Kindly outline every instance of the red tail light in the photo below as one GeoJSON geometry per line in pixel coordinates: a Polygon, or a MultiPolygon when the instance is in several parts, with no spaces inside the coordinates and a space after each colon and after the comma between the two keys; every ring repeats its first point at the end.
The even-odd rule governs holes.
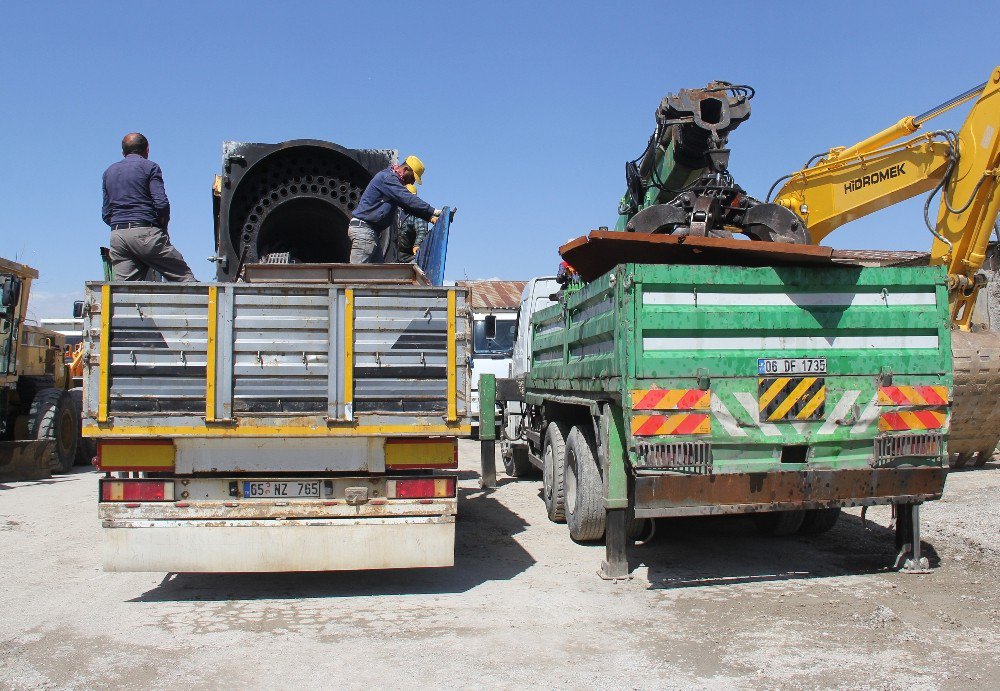
{"type": "Polygon", "coordinates": [[[172,481],[153,480],[101,480],[101,500],[111,502],[162,501],[174,501],[174,487],[172,481]]]}
{"type": "Polygon", "coordinates": [[[389,498],[404,499],[450,498],[455,496],[456,484],[456,477],[433,477],[429,478],[396,479],[387,481],[389,498]]]}

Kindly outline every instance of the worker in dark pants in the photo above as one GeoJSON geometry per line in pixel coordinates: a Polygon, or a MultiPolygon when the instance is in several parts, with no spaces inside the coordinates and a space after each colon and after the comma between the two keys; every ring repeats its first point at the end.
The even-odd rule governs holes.
{"type": "MultiPolygon", "coordinates": [[[[429,231],[429,222],[409,214],[401,210],[399,216],[397,243],[397,263],[414,263],[418,251],[429,231]]],[[[409,184],[405,186],[412,194],[416,194],[416,185],[409,184]]]]}
{"type": "Polygon", "coordinates": [[[148,159],[149,147],[147,139],[141,133],[129,133],[122,139],[123,160],[113,164],[104,172],[102,219],[111,227],[110,252],[114,279],[121,281],[145,281],[150,270],[158,271],[167,281],[196,281],[193,273],[181,254],[171,243],[167,232],[170,210],[160,167],[148,159]]]}
{"type": "Polygon", "coordinates": [[[388,229],[400,208],[420,219],[435,224],[441,212],[408,190],[405,185],[421,184],[421,177],[425,169],[423,163],[415,156],[408,156],[401,165],[392,165],[374,176],[359,201],[349,225],[349,236],[352,243],[349,263],[381,263],[383,259],[380,240],[380,235],[388,229]]]}

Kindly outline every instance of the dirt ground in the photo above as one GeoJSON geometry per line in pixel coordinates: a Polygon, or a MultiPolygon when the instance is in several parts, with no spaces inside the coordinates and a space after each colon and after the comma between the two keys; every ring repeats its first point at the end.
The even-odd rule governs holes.
{"type": "Polygon", "coordinates": [[[478,445],[461,442],[461,496],[455,568],[442,570],[270,575],[176,575],[103,572],[100,567],[95,474],[87,471],[40,482],[0,484],[0,688],[310,687],[433,686],[443,687],[756,688],[812,686],[866,688],[986,688],[1000,684],[1000,666],[993,648],[999,636],[1000,466],[951,473],[943,500],[924,506],[923,536],[933,567],[930,575],[905,575],[888,570],[894,555],[889,509],[850,512],[831,533],[817,537],[761,538],[745,517],[660,521],[652,543],[633,549],[634,579],[610,584],[595,576],[604,548],[573,544],[564,526],[547,522],[536,482],[502,479],[495,492],[478,490],[478,445]]]}

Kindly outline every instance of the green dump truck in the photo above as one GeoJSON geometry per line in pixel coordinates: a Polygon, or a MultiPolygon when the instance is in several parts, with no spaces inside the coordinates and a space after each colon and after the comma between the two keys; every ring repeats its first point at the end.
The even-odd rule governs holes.
{"type": "Polygon", "coordinates": [[[810,249],[801,256],[777,252],[779,243],[737,243],[761,253],[750,261],[735,259],[711,246],[734,241],[688,239],[655,235],[656,241],[686,247],[685,263],[614,263],[622,243],[636,242],[635,234],[594,232],[588,240],[613,267],[578,290],[560,292],[547,307],[534,300],[523,301],[517,341],[530,355],[522,376],[497,382],[507,472],[522,476],[534,466],[542,471],[544,500],[550,520],[567,522],[573,540],[606,540],[605,578],[627,577],[626,545],[641,533],[645,519],[749,512],[764,533],[820,533],[833,527],[843,506],[896,504],[899,565],[915,570],[927,567],[919,552],[919,504],[942,495],[952,380],[946,275],[941,267],[875,268],[838,264],[810,249]]]}

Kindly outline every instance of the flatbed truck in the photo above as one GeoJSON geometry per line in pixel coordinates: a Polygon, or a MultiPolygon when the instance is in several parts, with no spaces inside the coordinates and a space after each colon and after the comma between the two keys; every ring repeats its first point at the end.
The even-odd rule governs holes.
{"type": "Polygon", "coordinates": [[[467,361],[471,348],[465,290],[433,286],[411,265],[265,264],[247,266],[241,283],[87,283],[85,304],[84,435],[96,441],[100,481],[98,507],[104,541],[104,568],[113,571],[202,572],[309,571],[453,566],[454,560],[458,436],[469,435],[467,361]]]}

